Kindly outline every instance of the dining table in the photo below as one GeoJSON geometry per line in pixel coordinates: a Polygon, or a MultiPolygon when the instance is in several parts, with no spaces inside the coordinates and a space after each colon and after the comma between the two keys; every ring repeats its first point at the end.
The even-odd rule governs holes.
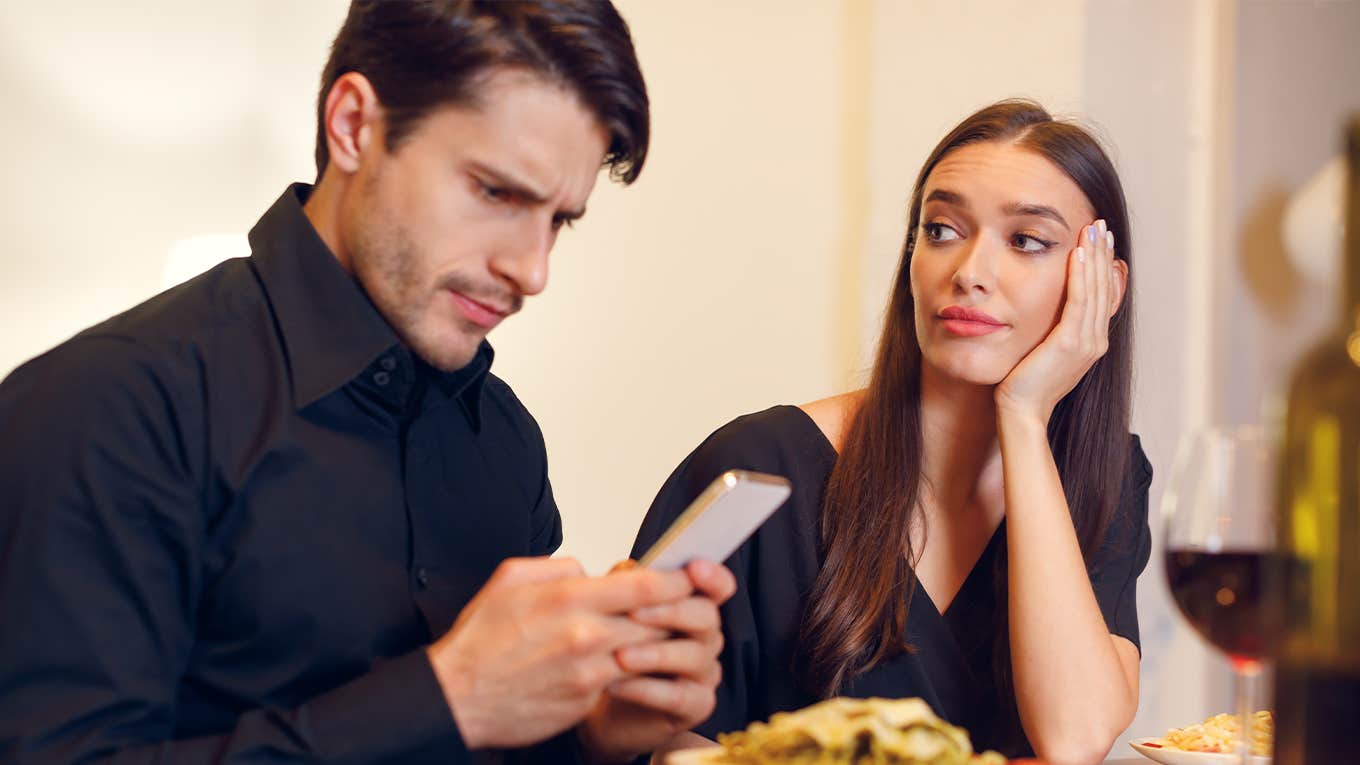
{"type": "MultiPolygon", "coordinates": [[[[1133,752],[1128,755],[1121,753],[1116,750],[1111,752],[1109,757],[1102,761],[1102,765],[1156,765],[1150,760],[1142,757],[1133,752]]],[[[690,760],[681,756],[677,756],[678,763],[668,762],[668,765],[688,765],[690,760]]]]}

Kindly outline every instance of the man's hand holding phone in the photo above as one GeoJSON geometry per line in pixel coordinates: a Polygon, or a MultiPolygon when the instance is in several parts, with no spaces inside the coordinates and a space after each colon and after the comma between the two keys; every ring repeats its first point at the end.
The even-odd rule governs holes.
{"type": "Polygon", "coordinates": [[[470,749],[515,748],[543,741],[579,723],[578,738],[590,763],[626,762],[666,741],[674,732],[694,726],[710,715],[720,672],[717,661],[722,639],[717,607],[735,591],[735,578],[723,565],[696,560],[681,571],[662,572],[636,566],[601,577],[587,577],[576,560],[527,558],[506,560],[458,618],[453,627],[426,652],[465,743],[470,749]]]}
{"type": "MultiPolygon", "coordinates": [[[[681,571],[665,573],[686,575],[693,589],[690,595],[672,602],[644,607],[630,614],[634,621],[647,628],[666,631],[665,638],[623,646],[614,652],[616,662],[625,677],[612,683],[577,730],[584,751],[593,763],[626,762],[661,745],[677,733],[698,725],[712,713],[721,672],[718,658],[723,642],[718,607],[735,593],[735,579],[726,566],[696,558],[681,571]]],[[[615,568],[610,576],[621,576],[634,571],[648,571],[627,560],[615,568]]]]}
{"type": "Polygon", "coordinates": [[[639,609],[680,601],[690,596],[693,586],[685,572],[634,571],[603,577],[587,577],[575,559],[521,558],[504,561],[459,616],[450,630],[427,649],[430,662],[465,744],[471,749],[521,747],[540,742],[577,724],[593,708],[608,685],[626,676],[615,659],[615,651],[626,645],[664,640],[670,633],[664,628],[647,626],[629,616],[639,609]]]}
{"type": "Polygon", "coordinates": [[[578,562],[570,559],[529,558],[506,560],[458,617],[452,628],[426,651],[465,743],[470,749],[522,747],[545,740],[577,724],[578,739],[589,761],[596,763],[627,762],[702,722],[711,714],[721,673],[718,661],[723,639],[718,607],[735,593],[736,579],[726,567],[713,561],[727,558],[788,496],[787,480],[729,470],[704,492],[638,564],[628,560],[603,577],[587,577],[578,562]]]}
{"type": "Polygon", "coordinates": [[[735,579],[729,570],[714,561],[726,560],[787,498],[791,488],[785,478],[746,471],[725,471],[682,513],[637,564],[628,560],[616,566],[611,574],[643,567],[659,571],[682,570],[690,579],[694,593],[681,600],[637,610],[631,615],[639,625],[669,631],[669,638],[624,646],[615,652],[618,665],[629,676],[613,684],[578,730],[586,752],[599,762],[626,761],[703,722],[712,712],[721,671],[718,659],[723,641],[718,607],[735,592],[735,579]]]}

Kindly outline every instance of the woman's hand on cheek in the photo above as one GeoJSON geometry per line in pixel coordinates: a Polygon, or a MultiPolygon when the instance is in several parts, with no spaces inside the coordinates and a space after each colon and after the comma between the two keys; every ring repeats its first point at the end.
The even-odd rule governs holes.
{"type": "Polygon", "coordinates": [[[1034,419],[1045,425],[1058,401],[1074,388],[1091,366],[1107,351],[1109,343],[1109,322],[1118,304],[1122,288],[1116,281],[1113,253],[1113,236],[1105,230],[1105,222],[1101,220],[1082,231],[1082,245],[1072,251],[1068,257],[1066,299],[1059,322],[1042,342],[1026,355],[996,388],[995,397],[999,414],[1014,414],[1034,419]]]}

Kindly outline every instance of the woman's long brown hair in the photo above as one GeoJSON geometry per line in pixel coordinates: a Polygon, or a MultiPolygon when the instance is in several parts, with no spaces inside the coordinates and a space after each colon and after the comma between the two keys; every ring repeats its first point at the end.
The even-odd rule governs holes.
{"type": "MultiPolygon", "coordinates": [[[[1115,255],[1129,263],[1132,251],[1126,202],[1115,168],[1096,140],[1080,126],[1055,120],[1033,101],[1009,100],[987,106],[964,120],[939,143],[920,170],[910,201],[908,231],[869,385],[850,422],[824,497],[819,532],[823,563],[803,615],[795,670],[804,687],[821,696],[834,696],[848,680],[912,648],[907,644],[906,616],[917,581],[908,562],[916,559],[908,531],[918,513],[922,452],[920,374],[922,359],[917,341],[910,281],[910,265],[919,228],[923,189],[932,170],[950,151],[975,142],[1007,142],[1045,157],[1073,180],[1116,237],[1115,255]]],[[[1108,351],[1057,405],[1048,424],[1049,440],[1084,557],[1090,568],[1116,507],[1127,464],[1131,385],[1132,331],[1130,315],[1132,270],[1124,300],[1111,321],[1108,351]]],[[[1010,688],[1004,551],[994,576],[1001,628],[995,651],[999,690],[1010,688]]],[[[1003,703],[1013,703],[1008,690],[1002,690],[1003,703]]]]}

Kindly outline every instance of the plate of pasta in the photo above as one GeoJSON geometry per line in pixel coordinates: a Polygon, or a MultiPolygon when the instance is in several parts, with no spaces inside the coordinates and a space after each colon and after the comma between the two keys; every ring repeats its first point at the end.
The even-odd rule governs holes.
{"type": "Polygon", "coordinates": [[[867,699],[833,698],[796,711],[775,714],[766,722],[753,722],[744,730],[719,735],[718,747],[677,751],[668,755],[667,765],[863,765],[869,763],[892,763],[896,765],[1006,765],[1007,759],[995,752],[974,753],[967,731],[939,719],[924,700],[918,698],[900,699],[871,698],[867,699]]]}
{"type": "MultiPolygon", "coordinates": [[[[1237,765],[1234,749],[1240,734],[1238,721],[1235,715],[1219,714],[1197,724],[1170,730],[1163,736],[1136,739],[1129,744],[1144,757],[1164,765],[1237,765]]],[[[1273,718],[1271,712],[1263,710],[1253,714],[1250,726],[1250,740],[1252,755],[1248,759],[1249,765],[1270,765],[1273,746],[1273,718]]]]}

